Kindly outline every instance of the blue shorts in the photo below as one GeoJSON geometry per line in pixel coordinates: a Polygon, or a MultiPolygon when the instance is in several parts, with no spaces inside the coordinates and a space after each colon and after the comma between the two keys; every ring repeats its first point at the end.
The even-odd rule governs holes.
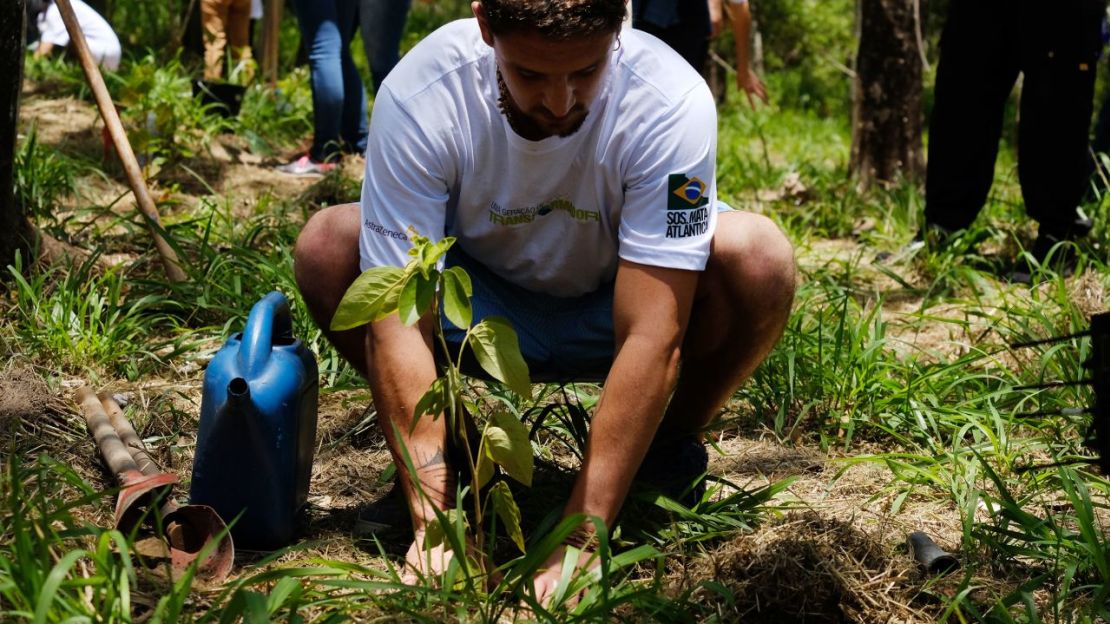
{"type": "MultiPolygon", "coordinates": [[[[602,382],[607,376],[615,355],[615,343],[613,319],[614,282],[610,282],[590,293],[577,297],[563,298],[534,292],[509,283],[454,246],[447,254],[445,267],[460,266],[470,275],[473,286],[473,324],[488,316],[502,316],[508,320],[517,333],[521,352],[534,382],[602,382]]],[[[456,355],[466,332],[456,327],[441,313],[441,319],[449,347],[456,355]]],[[[468,350],[463,359],[463,372],[471,376],[489,379],[468,350]]],[[[727,203],[717,200],[716,212],[723,213],[735,211],[727,203]]]]}
{"type": "MultiPolygon", "coordinates": [[[[517,333],[521,352],[534,382],[603,381],[613,361],[615,348],[613,317],[613,282],[608,283],[595,291],[578,297],[562,298],[531,291],[510,283],[454,247],[448,252],[445,266],[460,266],[470,275],[473,286],[472,306],[474,324],[488,316],[502,316],[508,320],[517,333]]],[[[466,332],[454,326],[441,314],[447,342],[456,354],[466,332]]],[[[488,378],[469,354],[469,349],[462,368],[467,375],[488,378]]]]}

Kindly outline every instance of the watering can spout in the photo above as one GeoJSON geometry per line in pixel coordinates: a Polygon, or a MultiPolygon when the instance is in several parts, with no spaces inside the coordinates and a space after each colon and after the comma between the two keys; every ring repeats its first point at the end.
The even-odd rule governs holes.
{"type": "Polygon", "coordinates": [[[237,410],[249,404],[251,400],[249,383],[242,377],[235,377],[228,383],[227,393],[228,403],[230,408],[237,410]]]}
{"type": "Polygon", "coordinates": [[[257,412],[258,408],[252,395],[250,385],[244,377],[235,377],[227,384],[227,393],[225,403],[217,410],[223,417],[220,429],[226,431],[225,435],[230,435],[229,440],[234,439],[239,440],[232,446],[240,446],[257,440],[257,412]]]}

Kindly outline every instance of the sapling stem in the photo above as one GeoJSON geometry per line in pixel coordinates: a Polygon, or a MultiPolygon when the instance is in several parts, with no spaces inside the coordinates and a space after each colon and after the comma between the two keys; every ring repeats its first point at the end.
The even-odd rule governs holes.
{"type": "MultiPolygon", "coordinates": [[[[475,525],[479,529],[474,531],[476,548],[479,553],[484,553],[484,535],[481,529],[483,517],[480,490],[478,484],[476,463],[471,451],[464,418],[460,412],[461,388],[460,374],[463,354],[471,335],[471,329],[468,328],[456,359],[453,363],[443,329],[442,320],[436,311],[434,332],[446,357],[446,391],[448,395],[448,432],[461,445],[467,464],[475,513],[475,525]]],[[[485,562],[483,557],[478,557],[479,570],[485,575],[485,562]]],[[[442,304],[439,294],[436,294],[436,304],[432,309],[437,311],[442,304]]],[[[443,279],[440,272],[439,280],[443,279]]]]}

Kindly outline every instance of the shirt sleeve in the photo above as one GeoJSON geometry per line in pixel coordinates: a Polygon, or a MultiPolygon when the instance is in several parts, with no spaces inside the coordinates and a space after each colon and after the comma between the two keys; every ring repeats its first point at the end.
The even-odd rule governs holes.
{"type": "Polygon", "coordinates": [[[715,171],[716,137],[716,108],[711,94],[703,80],[685,94],[666,111],[642,120],[643,135],[626,166],[624,204],[618,233],[619,254],[622,259],[647,265],[690,270],[703,270],[709,255],[709,247],[717,221],[715,171]]]}
{"type": "Polygon", "coordinates": [[[445,236],[447,202],[449,198],[449,176],[442,157],[443,139],[430,136],[401,106],[387,87],[383,87],[375,99],[366,154],[366,168],[361,196],[360,266],[362,270],[378,266],[404,266],[409,261],[410,237],[413,232],[437,242],[445,236]]]}
{"type": "Polygon", "coordinates": [[[39,21],[40,37],[40,41],[63,47],[68,45],[70,40],[59,10],[56,4],[51,3],[39,21]]]}

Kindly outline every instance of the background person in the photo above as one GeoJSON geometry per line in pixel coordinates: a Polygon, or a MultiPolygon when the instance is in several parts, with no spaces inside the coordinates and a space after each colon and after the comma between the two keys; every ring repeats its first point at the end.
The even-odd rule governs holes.
{"type": "MultiPolygon", "coordinates": [[[[942,35],[929,140],[925,196],[924,225],[914,244],[920,245],[970,226],[985,204],[992,182],[1006,104],[1019,74],[1023,76],[1018,133],[1018,174],[1027,214],[1040,224],[1031,254],[1042,263],[1056,243],[1085,237],[1092,225],[1076,211],[1088,183],[1089,166],[1088,141],[1097,64],[1102,47],[1101,24],[1107,5],[1106,0],[1073,0],[1051,3],[1028,0],[977,0],[973,2],[951,1],[942,35]]],[[[1024,283],[1031,279],[1030,267],[1020,261],[1009,277],[1024,283]]],[[[1070,249],[1064,248],[1057,257],[1062,272],[1070,272],[1070,249]]]]}
{"type": "Polygon", "coordinates": [[[691,66],[704,75],[709,54],[709,41],[719,35],[726,17],[731,21],[734,34],[737,76],[736,85],[747,97],[750,104],[754,107],[756,99],[768,102],[766,90],[761,80],[751,67],[750,52],[751,12],[747,0],[727,0],[727,7],[723,5],[723,0],[708,0],[704,4],[698,0],[683,3],[678,0],[633,0],[633,28],[648,32],[664,41],[689,62],[691,66]]]}
{"type": "Polygon", "coordinates": [[[721,7],[722,0],[710,0],[712,27],[712,35],[716,36],[720,30],[718,23],[722,15],[727,16],[732,25],[736,66],[736,84],[738,89],[745,94],[750,105],[754,108],[757,99],[765,103],[769,101],[766,89],[761,79],[751,65],[751,31],[752,19],[750,3],[746,0],[727,0],[722,12],[721,7]]]}
{"type": "Polygon", "coordinates": [[[411,6],[411,0],[361,0],[359,12],[362,39],[367,60],[370,66],[374,92],[377,93],[382,82],[400,59],[399,49],[409,10],[411,6]]]}
{"type": "MultiPolygon", "coordinates": [[[[703,73],[708,55],[709,38],[713,34],[710,16],[710,4],[715,0],[632,0],[632,27],[649,33],[663,41],[682,56],[699,73],[703,73]]],[[[718,10],[720,0],[716,0],[718,10]]]]}
{"type": "MultiPolygon", "coordinates": [[[[107,21],[97,12],[81,0],[70,0],[72,7],[93,59],[100,65],[112,71],[117,70],[121,59],[121,46],[118,37],[107,21]]],[[[70,43],[70,38],[57,5],[52,0],[48,0],[36,19],[39,32],[39,40],[35,53],[37,57],[49,56],[56,47],[67,47],[70,43]]]]}
{"type": "Polygon", "coordinates": [[[365,152],[367,131],[367,100],[362,81],[350,53],[350,45],[357,23],[359,0],[295,0],[298,21],[305,46],[308,50],[313,98],[314,137],[309,151],[292,162],[277,168],[282,172],[294,175],[311,176],[321,175],[334,168],[344,152],[361,153],[365,152]]]}
{"type": "Polygon", "coordinates": [[[230,46],[232,66],[252,58],[250,42],[250,25],[252,6],[251,0],[200,0],[200,6],[204,45],[204,80],[217,81],[222,77],[225,61],[225,49],[230,46]]]}

